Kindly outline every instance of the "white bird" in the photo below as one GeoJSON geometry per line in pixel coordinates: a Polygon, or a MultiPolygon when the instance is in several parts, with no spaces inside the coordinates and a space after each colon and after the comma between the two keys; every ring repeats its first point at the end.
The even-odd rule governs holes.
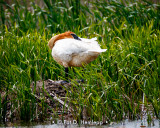
{"type": "Polygon", "coordinates": [[[65,75],[68,79],[68,67],[81,67],[93,61],[97,58],[99,54],[106,51],[108,49],[101,49],[98,43],[96,38],[88,39],[80,38],[74,33],[70,31],[68,31],[66,32],[55,36],[50,39],[48,45],[49,47],[52,51],[52,55],[55,61],[61,65],[63,65],[65,68],[65,75]]]}

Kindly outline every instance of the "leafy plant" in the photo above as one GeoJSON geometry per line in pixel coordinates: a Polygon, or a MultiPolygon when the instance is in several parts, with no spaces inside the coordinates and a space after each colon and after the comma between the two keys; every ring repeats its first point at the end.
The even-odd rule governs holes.
{"type": "MultiPolygon", "coordinates": [[[[6,111],[6,104],[11,104],[11,117],[13,117],[12,113],[17,110],[17,115],[21,120],[32,121],[36,118],[37,114],[34,110],[36,110],[37,102],[31,89],[30,85],[32,81],[51,79],[56,80],[63,79],[64,73],[63,67],[56,63],[51,56],[47,43],[53,34],[57,34],[69,30],[74,31],[78,36],[86,38],[91,38],[96,36],[102,48],[107,48],[108,50],[102,54],[93,62],[85,66],[84,69],[78,68],[70,69],[70,77],[73,84],[70,90],[66,90],[68,99],[70,104],[74,109],[72,113],[73,117],[78,120],[81,120],[83,116],[95,120],[111,121],[114,120],[121,120],[125,118],[134,119],[138,118],[142,111],[141,106],[145,105],[148,111],[153,108],[152,114],[159,118],[159,109],[160,104],[159,99],[160,95],[159,90],[160,78],[160,45],[159,16],[160,18],[159,4],[155,4],[145,1],[123,1],[93,1],[81,3],[80,1],[65,0],[57,1],[51,1],[43,0],[44,6],[42,7],[38,5],[33,1],[29,3],[26,1],[21,2],[17,0],[11,5],[2,0],[0,3],[1,12],[0,19],[0,59],[0,92],[4,92],[0,96],[0,120],[5,121],[6,111]],[[75,83],[75,79],[81,79],[82,77],[86,82],[80,86],[75,83]],[[14,95],[15,97],[10,97],[14,95]]],[[[43,119],[47,105],[42,97],[42,99],[39,105],[42,107],[42,113],[39,111],[39,118],[43,119]]]]}

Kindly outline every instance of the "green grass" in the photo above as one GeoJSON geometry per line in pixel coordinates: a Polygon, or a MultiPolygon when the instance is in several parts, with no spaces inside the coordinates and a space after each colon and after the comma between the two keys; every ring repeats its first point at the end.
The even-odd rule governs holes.
{"type": "MultiPolygon", "coordinates": [[[[32,1],[30,5],[26,4],[24,0],[24,4],[17,1],[15,1],[15,5],[9,5],[3,1],[0,2],[1,11],[0,20],[1,27],[0,36],[0,91],[6,91],[5,95],[0,95],[0,120],[4,121],[6,114],[6,106],[8,102],[11,104],[11,111],[17,111],[19,119],[27,121],[34,121],[36,115],[35,111],[37,104],[37,102],[31,90],[30,85],[32,81],[51,79],[54,80],[64,79],[64,68],[55,62],[47,45],[48,40],[52,37],[52,33],[56,34],[70,30],[75,32],[78,36],[88,38],[97,37],[98,41],[102,48],[108,48],[107,52],[103,53],[93,62],[85,66],[84,70],[81,68],[75,68],[75,73],[70,69],[70,76],[71,80],[80,79],[82,78],[86,80],[85,83],[80,86],[74,85],[66,92],[70,103],[75,110],[73,113],[75,119],[80,120],[84,109],[87,111],[87,116],[96,121],[104,119],[108,121],[117,120],[121,120],[125,118],[136,119],[141,113],[142,96],[145,94],[145,105],[148,111],[150,108],[150,104],[153,108],[153,114],[159,119],[160,107],[159,99],[160,95],[160,42],[160,24],[159,20],[160,14],[160,5],[153,4],[145,1],[142,2],[134,1],[125,4],[117,1],[109,2],[101,1],[97,3],[91,2],[92,8],[88,9],[87,5],[75,2],[70,0],[68,4],[64,1],[51,3],[46,0],[44,0],[45,5],[42,9],[32,1]],[[28,11],[29,6],[33,8],[34,11],[28,11]],[[14,95],[16,93],[16,97],[10,97],[10,95],[14,95]]],[[[45,118],[45,107],[48,107],[43,98],[39,106],[42,106],[42,112],[38,112],[39,118],[43,119],[43,115],[45,118]]]]}

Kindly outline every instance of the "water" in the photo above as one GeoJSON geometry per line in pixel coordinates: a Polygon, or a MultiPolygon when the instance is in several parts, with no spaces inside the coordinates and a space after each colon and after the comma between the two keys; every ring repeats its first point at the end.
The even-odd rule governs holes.
{"type": "MultiPolygon", "coordinates": [[[[152,121],[149,125],[146,120],[139,120],[133,121],[125,120],[123,121],[118,123],[114,122],[111,122],[111,123],[107,125],[95,126],[86,126],[88,128],[88,127],[91,128],[160,128],[160,121],[158,120],[156,120],[152,121]]],[[[64,124],[61,122],[58,124],[59,123],[55,124],[36,124],[35,126],[35,124],[31,126],[22,126],[12,125],[9,127],[5,127],[7,128],[77,128],[77,127],[81,128],[85,128],[85,126],[85,125],[78,126],[76,123],[77,122],[65,122],[68,124],[64,124]]],[[[0,128],[4,128],[4,127],[0,127],[0,128]]]]}
{"type": "Polygon", "coordinates": [[[152,121],[149,125],[146,120],[142,120],[132,121],[125,120],[125,121],[119,123],[112,126],[111,128],[160,128],[160,125],[159,120],[156,120],[152,121]]]}

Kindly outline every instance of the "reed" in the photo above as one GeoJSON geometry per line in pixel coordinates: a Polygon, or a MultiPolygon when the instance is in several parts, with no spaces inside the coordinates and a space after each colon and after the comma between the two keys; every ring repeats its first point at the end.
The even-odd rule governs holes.
{"type": "Polygon", "coordinates": [[[160,24],[159,20],[160,14],[160,5],[144,1],[121,2],[115,1],[107,2],[104,0],[97,2],[91,1],[83,4],[79,1],[75,1],[69,0],[67,3],[65,0],[57,1],[51,1],[43,0],[44,5],[42,8],[33,1],[28,4],[27,1],[22,2],[15,0],[15,4],[11,5],[2,0],[0,3],[1,10],[0,21],[0,80],[0,92],[6,92],[0,95],[0,120],[5,122],[5,117],[7,113],[6,106],[7,102],[11,104],[11,120],[13,116],[12,113],[17,110],[17,117],[22,120],[29,121],[34,121],[37,116],[43,120],[45,116],[45,111],[48,107],[43,98],[38,105],[42,107],[42,111],[38,111],[38,116],[35,110],[37,106],[37,102],[34,96],[34,92],[31,91],[30,85],[32,81],[51,79],[56,80],[62,79],[64,75],[63,67],[57,64],[53,59],[50,51],[47,45],[48,40],[52,37],[52,33],[56,34],[70,30],[75,32],[78,36],[86,38],[91,38],[96,36],[102,48],[108,48],[107,52],[102,54],[93,62],[85,66],[85,68],[75,68],[75,74],[71,68],[70,73],[71,82],[72,81],[83,78],[86,82],[80,86],[73,84],[73,87],[66,91],[69,102],[75,110],[72,114],[76,120],[81,120],[85,109],[87,117],[94,120],[106,120],[109,122],[115,120],[121,120],[125,118],[134,119],[138,118],[141,113],[141,106],[143,103],[148,111],[149,111],[152,105],[153,109],[152,114],[159,118],[160,104],[159,100],[160,94],[159,88],[160,82],[160,43],[160,24]],[[16,97],[9,97],[15,94],[16,94],[16,97]],[[144,97],[144,104],[143,102],[143,95],[144,97]]]}

